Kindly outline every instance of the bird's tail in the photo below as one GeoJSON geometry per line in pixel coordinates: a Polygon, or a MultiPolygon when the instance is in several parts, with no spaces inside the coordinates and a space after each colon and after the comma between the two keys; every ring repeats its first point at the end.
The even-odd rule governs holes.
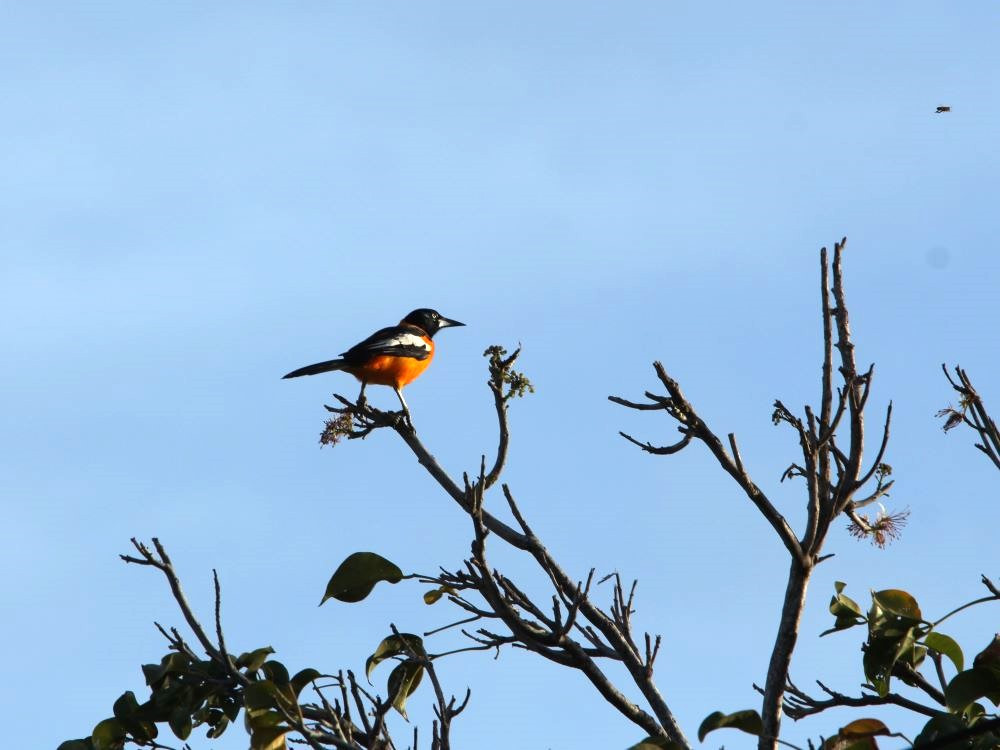
{"type": "Polygon", "coordinates": [[[284,379],[317,374],[342,369],[345,365],[344,359],[335,359],[328,361],[317,363],[297,369],[283,376],[284,379]]]}

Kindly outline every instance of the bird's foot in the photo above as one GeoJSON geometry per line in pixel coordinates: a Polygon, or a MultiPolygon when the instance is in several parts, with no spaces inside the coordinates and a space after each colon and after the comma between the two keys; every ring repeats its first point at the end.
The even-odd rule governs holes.
{"type": "Polygon", "coordinates": [[[416,431],[409,411],[410,410],[406,409],[398,412],[393,413],[398,416],[402,423],[406,427],[411,431],[416,431]]]}

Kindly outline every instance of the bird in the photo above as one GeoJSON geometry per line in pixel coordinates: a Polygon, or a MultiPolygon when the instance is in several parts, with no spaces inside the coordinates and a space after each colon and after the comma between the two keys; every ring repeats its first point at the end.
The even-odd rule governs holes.
{"type": "Polygon", "coordinates": [[[342,370],[353,375],[362,383],[358,403],[362,402],[367,384],[388,385],[394,389],[405,415],[409,416],[409,410],[401,389],[420,376],[430,364],[434,355],[433,337],[441,328],[462,326],[466,324],[445,317],[435,310],[428,308],[418,308],[405,316],[398,325],[382,328],[341,354],[338,358],[302,367],[284,375],[282,379],[287,379],[333,371],[342,370]]]}
{"type": "Polygon", "coordinates": [[[951,112],[951,107],[949,106],[937,106],[935,113],[946,113],[951,112]]]}

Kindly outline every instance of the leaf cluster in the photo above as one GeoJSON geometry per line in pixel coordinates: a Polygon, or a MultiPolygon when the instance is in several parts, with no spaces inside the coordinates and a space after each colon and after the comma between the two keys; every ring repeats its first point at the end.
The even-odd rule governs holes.
{"type": "MultiPolygon", "coordinates": [[[[998,718],[995,711],[991,714],[980,701],[985,698],[996,708],[1000,703],[1000,636],[995,637],[989,646],[975,657],[972,667],[967,669],[963,650],[955,639],[936,628],[952,615],[977,604],[1000,600],[995,585],[984,577],[983,581],[992,594],[964,604],[935,621],[926,620],[916,599],[907,591],[896,589],[872,591],[870,607],[864,613],[858,603],[844,594],[845,584],[837,581],[829,609],[835,624],[821,635],[847,630],[859,625],[867,625],[867,637],[862,646],[862,664],[868,687],[875,695],[853,700],[819,685],[833,698],[825,703],[810,699],[796,689],[788,712],[796,717],[837,705],[874,705],[892,703],[918,711],[930,717],[913,743],[915,748],[966,731],[976,731],[973,739],[933,745],[951,748],[992,748],[1000,744],[1000,728],[988,723],[998,718]],[[892,693],[893,679],[915,689],[936,705],[926,706],[892,693]],[[921,671],[928,660],[934,664],[934,677],[928,679],[921,671]],[[946,658],[956,671],[948,680],[941,665],[946,658]]],[[[866,747],[875,747],[873,740],[866,747]]]]}
{"type": "Polygon", "coordinates": [[[98,722],[89,738],[64,742],[58,750],[117,750],[129,742],[141,745],[152,744],[159,735],[158,725],[167,725],[177,740],[187,740],[195,727],[206,726],[208,740],[220,737],[245,708],[245,724],[251,735],[251,747],[255,750],[276,747],[276,741],[289,731],[283,715],[276,710],[279,704],[288,711],[297,710],[299,692],[321,674],[315,669],[305,669],[290,678],[284,664],[267,658],[275,651],[268,646],[230,657],[246,683],[234,679],[220,662],[211,659],[203,660],[182,652],[169,652],[156,664],[143,664],[142,671],[151,696],[141,705],[132,691],[124,692],[113,704],[113,716],[98,722]]]}

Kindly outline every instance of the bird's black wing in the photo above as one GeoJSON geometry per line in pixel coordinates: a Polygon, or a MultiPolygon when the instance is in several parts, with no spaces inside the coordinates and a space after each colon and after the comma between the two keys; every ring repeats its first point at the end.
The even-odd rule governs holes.
{"type": "Polygon", "coordinates": [[[365,363],[373,356],[385,355],[411,358],[422,360],[430,356],[432,351],[420,329],[414,326],[392,326],[380,330],[340,355],[348,365],[360,365],[365,363]]]}

